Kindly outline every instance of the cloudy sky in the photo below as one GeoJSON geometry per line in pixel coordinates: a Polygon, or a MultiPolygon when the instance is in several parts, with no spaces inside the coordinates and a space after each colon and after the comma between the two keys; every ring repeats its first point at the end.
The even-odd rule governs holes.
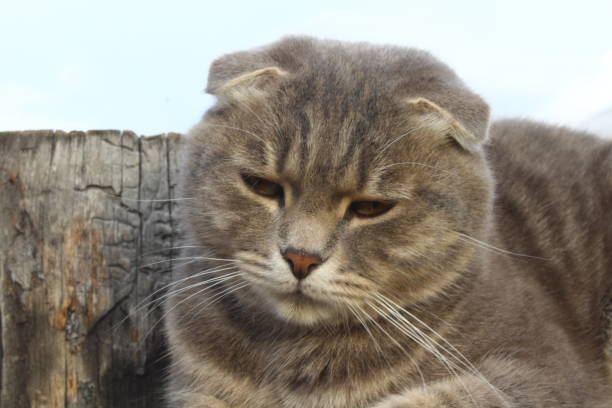
{"type": "Polygon", "coordinates": [[[427,49],[451,65],[470,86],[489,101],[496,117],[519,116],[574,126],[602,126],[612,114],[612,1],[455,1],[291,1],[171,1],[1,0],[0,5],[0,130],[51,128],[64,130],[109,128],[133,130],[141,134],[187,131],[213,102],[203,91],[209,63],[222,54],[271,42],[286,34],[308,34],[320,37],[397,44],[427,49]]]}

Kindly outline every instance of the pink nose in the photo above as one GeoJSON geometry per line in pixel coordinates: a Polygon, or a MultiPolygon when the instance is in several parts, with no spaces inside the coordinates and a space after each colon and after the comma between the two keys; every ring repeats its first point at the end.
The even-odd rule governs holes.
{"type": "Polygon", "coordinates": [[[293,275],[299,280],[306,278],[315,267],[322,263],[321,258],[315,255],[305,254],[291,251],[284,254],[284,258],[289,264],[292,270],[293,275]]]}

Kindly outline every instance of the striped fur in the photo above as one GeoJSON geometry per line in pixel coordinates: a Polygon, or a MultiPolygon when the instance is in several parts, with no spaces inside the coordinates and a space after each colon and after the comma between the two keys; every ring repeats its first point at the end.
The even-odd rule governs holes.
{"type": "Polygon", "coordinates": [[[535,408],[606,407],[611,403],[604,354],[606,326],[603,311],[612,289],[612,144],[578,132],[521,121],[495,122],[489,131],[488,106],[462,83],[454,72],[424,51],[292,37],[263,48],[224,56],[211,66],[208,89],[219,101],[191,132],[182,175],[182,223],[186,236],[183,264],[176,266],[166,305],[166,328],[172,361],[168,387],[168,406],[196,408],[228,407],[345,408],[376,407],[535,408]],[[318,255],[323,261],[299,286],[281,254],[289,248],[318,255]],[[281,184],[285,194],[282,202],[255,194],[243,181],[245,173],[281,184]],[[395,203],[389,211],[375,218],[354,217],[346,210],[354,200],[377,200],[395,203]]]}

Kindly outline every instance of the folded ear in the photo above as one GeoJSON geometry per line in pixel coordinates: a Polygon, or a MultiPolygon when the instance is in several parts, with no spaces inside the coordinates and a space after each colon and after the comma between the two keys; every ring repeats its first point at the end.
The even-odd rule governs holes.
{"type": "Polygon", "coordinates": [[[454,139],[461,147],[470,152],[479,152],[480,146],[484,139],[484,135],[478,137],[471,132],[458,120],[448,111],[431,101],[422,97],[407,100],[409,114],[415,118],[420,126],[429,129],[442,136],[454,139]]]}
{"type": "Polygon", "coordinates": [[[235,78],[229,80],[215,90],[214,94],[231,99],[245,99],[252,95],[259,93],[265,90],[266,86],[286,75],[286,72],[274,66],[256,70],[254,71],[243,74],[235,78]]]}
{"type": "Polygon", "coordinates": [[[210,67],[206,91],[211,94],[228,98],[243,98],[255,93],[262,91],[269,85],[278,80],[287,74],[285,71],[278,67],[276,62],[263,50],[255,50],[226,55],[214,61],[210,67]]]}

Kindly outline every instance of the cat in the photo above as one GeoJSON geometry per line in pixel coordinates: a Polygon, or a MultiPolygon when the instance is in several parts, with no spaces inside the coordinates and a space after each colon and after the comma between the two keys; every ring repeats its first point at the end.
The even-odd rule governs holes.
{"type": "Polygon", "coordinates": [[[403,408],[528,408],[611,407],[610,380],[604,357],[607,324],[603,313],[612,289],[612,143],[575,131],[517,119],[489,124],[489,105],[467,88],[454,72],[427,52],[414,49],[289,36],[268,46],[223,56],[211,65],[207,89],[218,101],[190,133],[182,174],[182,227],[186,236],[185,263],[176,267],[167,302],[165,324],[172,364],[168,376],[167,399],[170,407],[403,408]]]}

